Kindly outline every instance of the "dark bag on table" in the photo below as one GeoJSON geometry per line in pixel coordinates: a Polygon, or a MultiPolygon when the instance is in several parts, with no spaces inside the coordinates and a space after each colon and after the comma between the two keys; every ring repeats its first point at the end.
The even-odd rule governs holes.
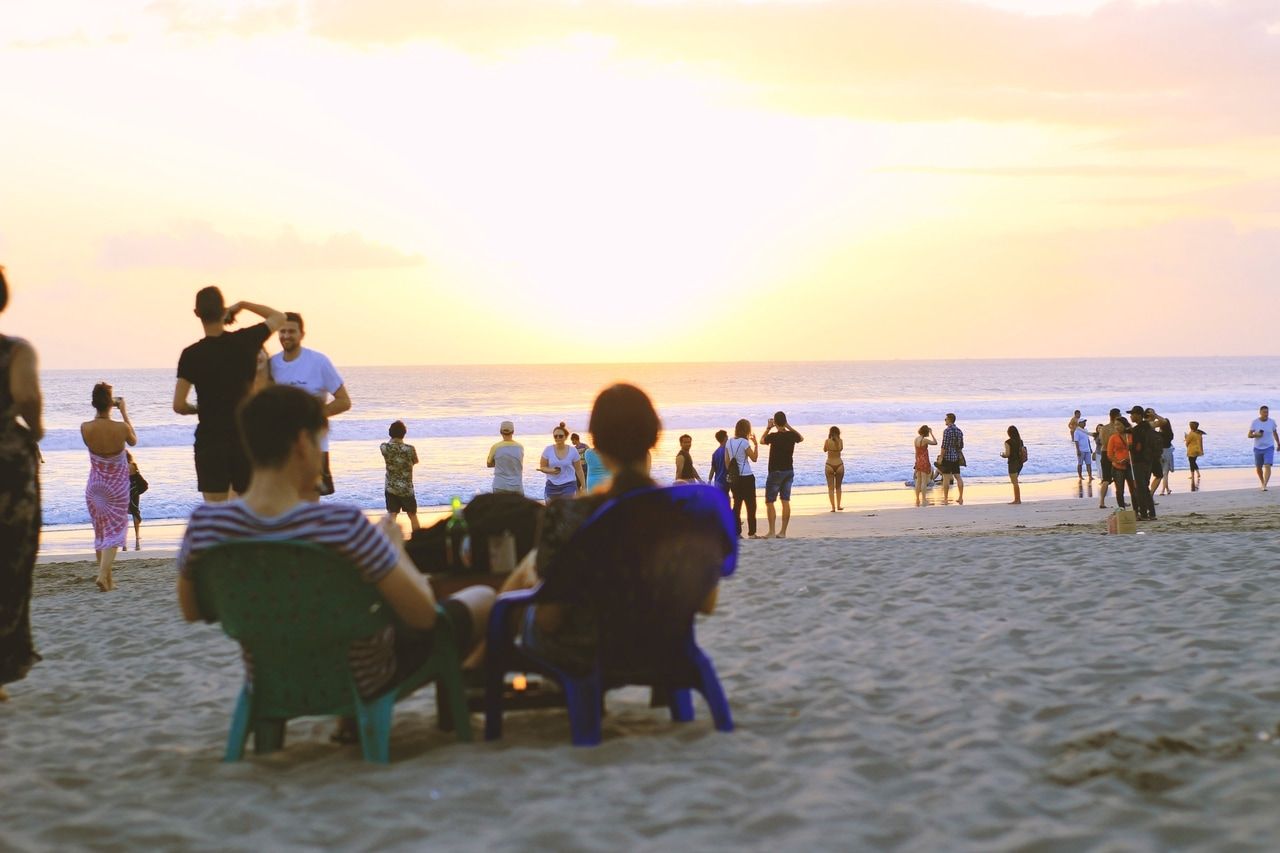
{"type": "Polygon", "coordinates": [[[420,571],[426,573],[490,572],[489,537],[508,532],[514,537],[517,562],[532,550],[537,527],[544,505],[519,494],[498,492],[477,494],[462,510],[471,540],[472,563],[470,567],[448,565],[446,544],[448,518],[442,519],[434,525],[417,531],[405,545],[407,553],[420,571]]]}

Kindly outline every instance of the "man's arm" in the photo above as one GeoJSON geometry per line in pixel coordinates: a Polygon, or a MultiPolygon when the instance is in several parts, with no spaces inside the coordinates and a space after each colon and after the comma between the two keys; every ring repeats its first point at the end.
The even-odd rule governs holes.
{"type": "Polygon", "coordinates": [[[198,407],[189,403],[188,399],[192,385],[188,380],[179,378],[176,383],[173,404],[173,411],[178,414],[183,415],[193,415],[198,414],[198,407]]]}
{"type": "Polygon", "coordinates": [[[485,467],[492,468],[496,467],[495,453],[498,446],[496,442],[491,448],[488,454],[485,467]]]}
{"type": "Polygon", "coordinates": [[[351,400],[344,384],[336,389],[333,393],[334,399],[325,405],[325,411],[326,417],[332,417],[347,411],[351,408],[351,400]]]}
{"type": "Polygon", "coordinates": [[[1276,442],[1277,448],[1280,449],[1280,429],[1273,427],[1273,437],[1276,442]]]}
{"type": "Polygon", "coordinates": [[[233,315],[243,309],[262,317],[271,332],[277,332],[286,321],[285,313],[263,305],[240,300],[228,309],[228,314],[233,315]]]}
{"type": "Polygon", "coordinates": [[[788,429],[792,432],[795,437],[795,442],[799,443],[803,442],[804,438],[798,431],[789,425],[788,424],[788,429]]]}

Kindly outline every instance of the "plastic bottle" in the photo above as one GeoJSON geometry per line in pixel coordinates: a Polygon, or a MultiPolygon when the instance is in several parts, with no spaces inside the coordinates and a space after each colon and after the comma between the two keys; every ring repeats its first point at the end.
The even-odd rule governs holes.
{"type": "Polygon", "coordinates": [[[472,563],[471,544],[468,525],[463,510],[463,504],[460,497],[454,496],[451,502],[452,514],[446,525],[446,560],[451,569],[458,570],[470,568],[472,563]]]}

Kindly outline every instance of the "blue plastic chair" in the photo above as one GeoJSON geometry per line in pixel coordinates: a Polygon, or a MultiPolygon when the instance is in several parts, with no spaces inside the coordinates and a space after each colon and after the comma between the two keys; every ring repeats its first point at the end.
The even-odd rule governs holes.
{"type": "Polygon", "coordinates": [[[611,500],[598,509],[554,559],[558,569],[571,564],[577,583],[556,580],[558,572],[534,589],[499,595],[487,627],[485,727],[486,740],[501,738],[505,673],[534,671],[557,682],[564,693],[574,746],[599,744],[605,691],[628,684],[652,686],[655,704],[664,699],[675,722],[689,722],[694,717],[691,689],[703,694],[718,730],[728,732],[734,729],[728,703],[711,661],[695,642],[694,621],[698,608],[720,580],[736,569],[738,543],[735,520],[722,492],[710,485],[684,484],[639,490],[611,500]],[[510,633],[513,607],[554,603],[591,608],[599,628],[594,667],[576,673],[543,659],[515,642],[510,633]]]}
{"type": "Polygon", "coordinates": [[[257,754],[282,749],[287,720],[302,716],[355,716],[363,754],[367,761],[387,764],[394,703],[430,680],[436,680],[440,728],[455,728],[460,741],[470,741],[471,731],[454,635],[447,612],[438,607],[429,660],[403,681],[373,699],[360,697],[346,657],[353,641],[369,637],[395,622],[394,612],[374,586],[362,580],[356,567],[329,548],[298,541],[241,540],[215,546],[200,554],[192,566],[199,610],[207,621],[220,621],[225,632],[249,651],[253,662],[253,680],[246,679],[237,701],[227,741],[224,761],[240,761],[250,732],[257,754]]]}

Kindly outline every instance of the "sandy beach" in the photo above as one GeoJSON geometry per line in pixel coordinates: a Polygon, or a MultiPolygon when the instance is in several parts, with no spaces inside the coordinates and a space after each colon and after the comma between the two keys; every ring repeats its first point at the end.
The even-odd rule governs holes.
{"type": "Polygon", "coordinates": [[[1275,633],[1275,493],[1223,492],[1169,497],[1163,520],[1136,536],[1101,536],[1103,512],[1085,507],[975,506],[884,511],[859,520],[857,535],[840,535],[840,514],[797,517],[791,541],[745,542],[740,571],[723,586],[720,610],[698,628],[726,686],[739,730],[715,733],[701,704],[696,723],[676,727],[635,688],[611,694],[602,747],[570,748],[562,711],[540,711],[511,716],[503,742],[461,745],[436,730],[430,687],[398,706],[389,768],[364,765],[356,748],[330,745],[328,719],[294,722],[285,752],[229,766],[219,762],[232,702],[242,676],[235,647],[216,626],[184,624],[174,602],[171,558],[130,559],[118,567],[119,594],[97,594],[88,562],[45,563],[39,568],[33,618],[45,660],[0,708],[0,845],[8,849],[296,849],[321,846],[343,849],[634,849],[825,848],[916,850],[1269,849],[1280,832],[1273,794],[1280,782],[1280,636],[1275,633]]]}

